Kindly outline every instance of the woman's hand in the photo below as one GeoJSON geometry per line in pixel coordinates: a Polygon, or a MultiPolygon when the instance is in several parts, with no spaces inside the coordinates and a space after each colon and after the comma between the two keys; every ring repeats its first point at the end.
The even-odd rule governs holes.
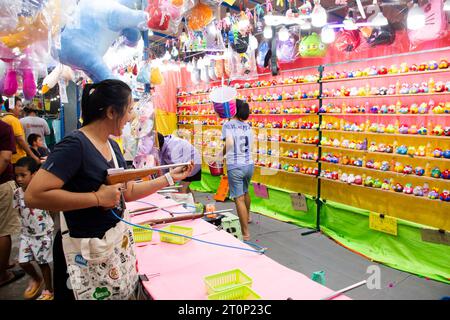
{"type": "Polygon", "coordinates": [[[191,173],[194,167],[194,164],[191,162],[189,165],[181,167],[178,167],[170,170],[170,174],[172,177],[174,181],[179,181],[183,180],[188,177],[191,173]]]}
{"type": "Polygon", "coordinates": [[[120,202],[120,198],[121,194],[120,189],[122,185],[122,184],[118,183],[120,184],[110,185],[101,185],[98,191],[96,192],[95,193],[98,199],[99,204],[98,202],[99,207],[112,208],[119,204],[120,202]]]}

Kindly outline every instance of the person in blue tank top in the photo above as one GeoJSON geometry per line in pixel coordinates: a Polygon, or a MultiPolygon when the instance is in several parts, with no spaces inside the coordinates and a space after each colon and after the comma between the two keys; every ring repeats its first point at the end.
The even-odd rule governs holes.
{"type": "Polygon", "coordinates": [[[250,197],[248,193],[248,188],[254,172],[254,165],[252,157],[253,133],[250,125],[245,122],[248,118],[250,114],[249,104],[241,100],[236,100],[236,106],[237,110],[235,116],[229,121],[224,124],[222,130],[222,138],[225,142],[224,151],[224,155],[226,155],[227,171],[230,193],[230,198],[234,199],[241,226],[243,238],[246,242],[250,239],[250,235],[248,227],[250,220],[250,197]]]}

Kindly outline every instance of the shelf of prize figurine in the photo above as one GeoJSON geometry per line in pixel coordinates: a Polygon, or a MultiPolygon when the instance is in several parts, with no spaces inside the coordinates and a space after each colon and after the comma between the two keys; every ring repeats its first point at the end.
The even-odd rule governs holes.
{"type": "MultiPolygon", "coordinates": [[[[439,74],[443,73],[450,72],[450,67],[445,69],[441,69],[425,71],[421,71],[401,73],[390,73],[382,75],[365,76],[357,77],[352,77],[332,79],[320,79],[316,82],[303,82],[299,83],[285,84],[269,86],[264,86],[245,88],[240,88],[237,90],[249,90],[268,89],[273,88],[295,86],[306,85],[310,85],[320,83],[329,83],[347,81],[365,80],[395,77],[413,76],[420,75],[425,75],[439,74]]],[[[185,95],[177,95],[177,98],[183,98],[195,96],[208,95],[210,92],[202,92],[200,93],[196,93],[185,95]]]]}
{"type": "Polygon", "coordinates": [[[442,161],[447,162],[445,161],[450,161],[450,159],[444,158],[440,158],[424,156],[412,156],[394,153],[380,152],[364,150],[353,149],[347,148],[342,148],[333,146],[319,145],[320,148],[325,148],[335,150],[345,151],[352,152],[368,154],[384,155],[394,157],[398,157],[411,159],[424,160],[442,161]]]}
{"type": "Polygon", "coordinates": [[[376,79],[394,77],[412,76],[419,75],[425,75],[440,74],[448,72],[450,72],[450,68],[445,68],[447,69],[442,69],[423,71],[408,72],[402,73],[399,72],[395,73],[390,73],[382,75],[363,76],[359,77],[335,78],[337,79],[322,79],[318,81],[324,83],[329,83],[345,81],[363,80],[376,79]]]}
{"type": "Polygon", "coordinates": [[[323,177],[319,176],[318,179],[346,185],[351,186],[373,190],[390,193],[391,194],[395,194],[403,196],[412,197],[414,197],[414,199],[420,199],[428,201],[438,202],[441,203],[445,203],[449,206],[450,202],[442,201],[438,199],[430,199],[424,196],[416,196],[412,194],[408,194],[401,192],[397,192],[389,190],[385,190],[380,188],[367,187],[365,186],[352,183],[349,183],[338,180],[323,177]]]}
{"type": "Polygon", "coordinates": [[[269,155],[265,154],[257,153],[252,152],[253,155],[257,155],[258,157],[273,158],[285,160],[292,160],[304,162],[316,163],[318,162],[317,160],[303,159],[301,158],[287,157],[276,155],[269,155]]]}
{"type": "Polygon", "coordinates": [[[450,142],[450,136],[427,135],[415,134],[405,134],[397,133],[399,134],[391,133],[380,133],[376,132],[358,131],[335,130],[331,129],[323,129],[320,131],[325,132],[333,132],[347,134],[371,135],[379,136],[406,137],[424,138],[433,139],[448,139],[450,142]]]}
{"type": "MultiPolygon", "coordinates": [[[[317,132],[320,130],[316,129],[311,129],[291,128],[266,128],[252,127],[252,129],[259,130],[270,130],[289,131],[306,131],[317,132]]],[[[196,126],[207,127],[220,128],[223,126],[221,125],[212,125],[194,124],[178,124],[178,126],[196,126]]]]}
{"type": "Polygon", "coordinates": [[[440,116],[438,117],[445,116],[450,116],[450,113],[444,113],[440,114],[432,113],[418,114],[420,113],[414,114],[404,114],[398,113],[400,114],[394,113],[381,114],[375,113],[336,113],[329,112],[325,113],[319,113],[319,115],[326,116],[375,116],[405,116],[417,116],[426,117],[430,116],[433,117],[440,116]]]}
{"type": "MultiPolygon", "coordinates": [[[[319,114],[315,113],[288,113],[284,114],[250,114],[250,116],[316,116],[319,114]]],[[[182,117],[209,117],[214,116],[212,117],[217,117],[217,115],[215,114],[211,114],[193,115],[189,115],[177,114],[177,116],[182,117]]]]}
{"type": "MultiPolygon", "coordinates": [[[[281,100],[259,101],[246,101],[250,104],[259,103],[283,103],[299,101],[310,101],[317,100],[320,98],[318,97],[314,97],[312,98],[293,99],[281,100]]],[[[184,105],[177,105],[177,108],[188,107],[195,107],[207,105],[212,105],[212,101],[207,103],[190,104],[184,105]]]]}
{"type": "Polygon", "coordinates": [[[360,170],[367,171],[365,170],[381,173],[385,173],[396,176],[401,177],[410,178],[410,177],[414,178],[427,180],[435,182],[446,182],[450,184],[450,180],[441,178],[436,178],[429,176],[421,176],[414,174],[410,174],[400,173],[393,171],[389,170],[385,171],[377,169],[356,166],[350,165],[343,165],[343,164],[324,161],[317,161],[322,164],[336,166],[350,170],[354,169],[355,168],[360,170]]]}
{"type": "MultiPolygon", "coordinates": [[[[355,99],[376,98],[383,98],[398,97],[402,97],[433,96],[450,95],[450,92],[435,92],[431,93],[427,93],[405,94],[383,95],[368,95],[358,96],[360,95],[354,96],[324,96],[317,98],[323,100],[330,99],[328,100],[335,99],[355,99]]],[[[290,100],[285,100],[288,101],[290,100]]]]}
{"type": "MultiPolygon", "coordinates": [[[[238,88],[237,91],[254,90],[266,89],[279,88],[296,86],[311,85],[318,84],[319,80],[312,82],[303,82],[297,83],[281,84],[277,85],[265,86],[242,88],[238,88]]],[[[198,93],[186,95],[177,95],[177,98],[185,98],[195,96],[200,96],[207,95],[211,92],[206,92],[201,93],[198,93]]]]}
{"type": "Polygon", "coordinates": [[[307,177],[311,178],[315,178],[319,177],[317,175],[313,175],[305,174],[298,172],[291,172],[284,170],[267,167],[255,164],[255,167],[261,168],[261,169],[263,168],[267,170],[269,170],[286,173],[288,174],[292,174],[307,177]]]}

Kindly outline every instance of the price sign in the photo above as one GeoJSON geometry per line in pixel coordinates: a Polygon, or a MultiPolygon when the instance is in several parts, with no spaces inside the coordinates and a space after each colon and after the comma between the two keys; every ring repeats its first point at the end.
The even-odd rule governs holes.
{"type": "Polygon", "coordinates": [[[291,196],[292,206],[294,209],[294,210],[307,212],[308,210],[306,200],[306,196],[300,193],[291,193],[290,196],[291,196]]]}
{"type": "Polygon", "coordinates": [[[382,215],[375,213],[370,213],[369,218],[369,228],[375,230],[386,233],[391,234],[396,236],[397,234],[397,219],[393,217],[382,215]]]}
{"type": "Polygon", "coordinates": [[[430,242],[440,244],[450,245],[450,232],[442,230],[428,229],[422,229],[421,232],[422,241],[430,242]]]}
{"type": "Polygon", "coordinates": [[[254,190],[255,196],[256,196],[260,198],[268,199],[269,198],[268,191],[267,187],[263,184],[257,183],[253,183],[254,190]]]}

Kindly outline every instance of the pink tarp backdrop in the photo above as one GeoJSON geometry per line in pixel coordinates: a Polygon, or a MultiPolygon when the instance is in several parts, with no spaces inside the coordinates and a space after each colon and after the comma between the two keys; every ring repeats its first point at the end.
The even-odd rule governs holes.
{"type": "MultiPolygon", "coordinates": [[[[207,298],[203,277],[210,275],[238,268],[248,275],[253,279],[252,289],[266,300],[285,300],[290,297],[295,300],[306,299],[320,299],[332,293],[332,290],[311,280],[306,276],[283,266],[264,255],[256,253],[216,246],[192,240],[183,245],[179,245],[160,242],[158,232],[154,232],[152,241],[147,243],[140,243],[136,244],[139,274],[146,274],[150,281],[142,282],[146,290],[154,299],[173,300],[202,300],[207,298]]],[[[176,224],[194,228],[194,237],[206,241],[246,248],[252,248],[223,230],[218,231],[215,226],[201,219],[177,222],[176,224]]],[[[157,194],[141,200],[155,205],[164,206],[175,202],[157,194]]],[[[168,213],[159,211],[133,217],[131,222],[140,223],[148,219],[160,217],[167,217],[168,213]]],[[[138,202],[127,203],[130,210],[148,206],[147,204],[138,202]]],[[[180,206],[170,209],[175,212],[184,212],[180,206]]],[[[345,300],[350,299],[343,295],[334,299],[345,300]]],[[[156,228],[165,227],[160,225],[156,228]]]]}

